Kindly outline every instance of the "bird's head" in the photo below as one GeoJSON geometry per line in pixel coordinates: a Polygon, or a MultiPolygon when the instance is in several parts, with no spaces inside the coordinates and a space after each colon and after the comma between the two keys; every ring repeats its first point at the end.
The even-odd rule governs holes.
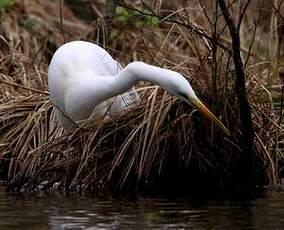
{"type": "Polygon", "coordinates": [[[171,73],[169,73],[175,75],[171,77],[169,79],[172,79],[168,81],[163,85],[163,89],[164,88],[172,94],[176,96],[189,104],[193,105],[195,107],[203,114],[217,125],[229,136],[230,136],[230,132],[220,120],[204,105],[196,95],[193,90],[187,79],[177,72],[171,71],[171,73]]]}
{"type": "Polygon", "coordinates": [[[226,134],[230,136],[230,132],[216,116],[201,102],[195,94],[192,88],[187,79],[177,72],[170,70],[154,66],[141,62],[132,62],[126,67],[125,71],[130,78],[132,77],[136,80],[144,80],[152,82],[158,85],[167,91],[188,103],[194,106],[202,113],[220,127],[226,134]]]}

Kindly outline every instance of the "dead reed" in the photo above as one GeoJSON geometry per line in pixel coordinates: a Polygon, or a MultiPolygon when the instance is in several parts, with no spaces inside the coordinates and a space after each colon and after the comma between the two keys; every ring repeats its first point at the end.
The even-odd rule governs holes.
{"type": "MultiPolygon", "coordinates": [[[[161,20],[159,27],[134,28],[115,20],[110,44],[106,48],[122,63],[138,60],[173,69],[187,77],[199,95],[232,131],[232,138],[228,138],[217,128],[213,126],[192,108],[156,87],[142,82],[137,89],[141,98],[138,105],[102,121],[95,120],[86,127],[67,129],[57,128],[47,89],[47,64],[53,52],[63,41],[63,33],[68,41],[81,38],[103,43],[102,21],[99,19],[89,26],[77,19],[65,7],[63,16],[64,32],[60,23],[58,9],[52,1],[19,1],[4,13],[3,22],[10,45],[10,53],[0,58],[0,179],[5,180],[9,191],[18,192],[51,191],[80,192],[80,193],[111,190],[116,191],[124,189],[130,191],[155,190],[179,184],[182,189],[204,184],[219,187],[232,187],[242,179],[242,169],[244,162],[239,161],[242,148],[239,139],[241,134],[238,126],[239,116],[233,80],[234,69],[230,60],[230,54],[225,50],[217,49],[213,63],[211,46],[205,38],[183,26],[171,21],[161,20]]],[[[260,180],[264,184],[277,185],[284,176],[283,165],[284,153],[282,112],[283,96],[279,80],[269,75],[276,67],[272,65],[266,51],[256,56],[257,50],[245,44],[242,48],[246,60],[247,89],[252,111],[257,153],[262,165],[256,168],[266,174],[260,180]]],[[[175,16],[191,22],[195,16],[195,27],[210,31],[210,26],[206,21],[206,15],[197,13],[202,9],[192,8],[190,16],[183,11],[174,11],[175,16]]],[[[229,41],[225,32],[220,38],[229,41]]],[[[262,39],[256,36],[255,42],[262,39]]]]}

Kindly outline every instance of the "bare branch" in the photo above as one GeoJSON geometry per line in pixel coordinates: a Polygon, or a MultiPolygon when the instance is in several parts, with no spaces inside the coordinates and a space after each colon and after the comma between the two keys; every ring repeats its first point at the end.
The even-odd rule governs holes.
{"type": "Polygon", "coordinates": [[[188,29],[192,32],[207,39],[208,40],[212,43],[214,43],[224,50],[231,54],[231,50],[229,49],[221,43],[214,39],[200,28],[194,25],[188,24],[190,23],[185,23],[175,19],[173,19],[169,17],[164,18],[157,14],[152,11],[150,12],[152,13],[145,12],[139,9],[135,8],[132,7],[120,1],[118,1],[116,0],[117,5],[138,13],[142,15],[146,15],[154,17],[157,17],[159,20],[168,22],[175,23],[188,29]]]}
{"type": "Polygon", "coordinates": [[[252,0],[247,0],[247,1],[242,10],[239,16],[238,24],[237,27],[238,32],[240,29],[241,24],[246,11],[251,1],[252,0]]]}
{"type": "Polygon", "coordinates": [[[254,132],[252,123],[251,110],[247,97],[246,89],[245,84],[245,79],[244,68],[240,53],[240,42],[239,31],[236,27],[224,0],[218,0],[219,5],[222,12],[227,25],[229,29],[232,40],[232,50],[235,69],[236,75],[235,86],[235,90],[238,98],[240,114],[241,126],[243,137],[243,143],[247,152],[244,154],[249,154],[252,158],[254,155],[254,132]]]}

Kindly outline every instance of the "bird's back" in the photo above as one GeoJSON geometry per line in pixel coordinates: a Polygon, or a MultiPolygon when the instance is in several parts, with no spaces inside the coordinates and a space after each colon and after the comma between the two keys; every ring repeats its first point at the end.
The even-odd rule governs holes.
{"type": "Polygon", "coordinates": [[[83,77],[84,70],[85,71],[91,70],[94,75],[103,76],[112,76],[117,74],[121,70],[121,66],[102,48],[92,43],[83,41],[75,41],[64,44],[60,47],[55,53],[50,63],[48,71],[48,82],[50,95],[51,99],[54,104],[57,111],[60,124],[64,126],[70,124],[70,119],[67,118],[61,115],[66,114],[64,97],[66,89],[66,82],[72,77],[76,75],[76,77],[83,77]]]}
{"type": "MultiPolygon", "coordinates": [[[[122,68],[119,63],[112,58],[109,53],[99,46],[90,42],[82,41],[74,41],[62,45],[55,53],[50,63],[48,71],[48,81],[50,97],[55,107],[60,126],[68,126],[72,123],[66,112],[65,98],[68,81],[72,77],[84,79],[84,73],[91,72],[94,76],[113,76],[118,74],[122,68]]],[[[127,106],[120,97],[120,99],[114,103],[122,108],[127,106]]],[[[124,97],[128,99],[128,96],[124,97]]]]}
{"type": "Polygon", "coordinates": [[[50,64],[49,69],[51,69],[55,66],[68,73],[69,72],[75,71],[79,69],[91,69],[96,75],[105,76],[109,76],[116,75],[121,69],[120,64],[111,57],[109,53],[99,46],[90,42],[82,41],[75,41],[64,44],[55,52],[50,64]]]}

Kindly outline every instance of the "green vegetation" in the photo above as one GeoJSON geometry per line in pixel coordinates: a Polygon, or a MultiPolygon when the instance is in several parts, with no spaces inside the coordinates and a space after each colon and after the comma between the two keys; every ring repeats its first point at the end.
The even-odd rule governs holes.
{"type": "Polygon", "coordinates": [[[14,0],[0,0],[0,14],[1,14],[8,8],[12,6],[15,2],[14,0]]]}
{"type": "MultiPolygon", "coordinates": [[[[117,20],[120,22],[125,26],[130,26],[138,29],[141,28],[145,27],[156,28],[159,26],[159,20],[157,17],[146,15],[142,15],[141,13],[137,13],[132,11],[130,11],[122,7],[116,7],[115,12],[116,10],[117,20]]],[[[141,12],[145,12],[143,10],[139,9],[141,12]]]]}

